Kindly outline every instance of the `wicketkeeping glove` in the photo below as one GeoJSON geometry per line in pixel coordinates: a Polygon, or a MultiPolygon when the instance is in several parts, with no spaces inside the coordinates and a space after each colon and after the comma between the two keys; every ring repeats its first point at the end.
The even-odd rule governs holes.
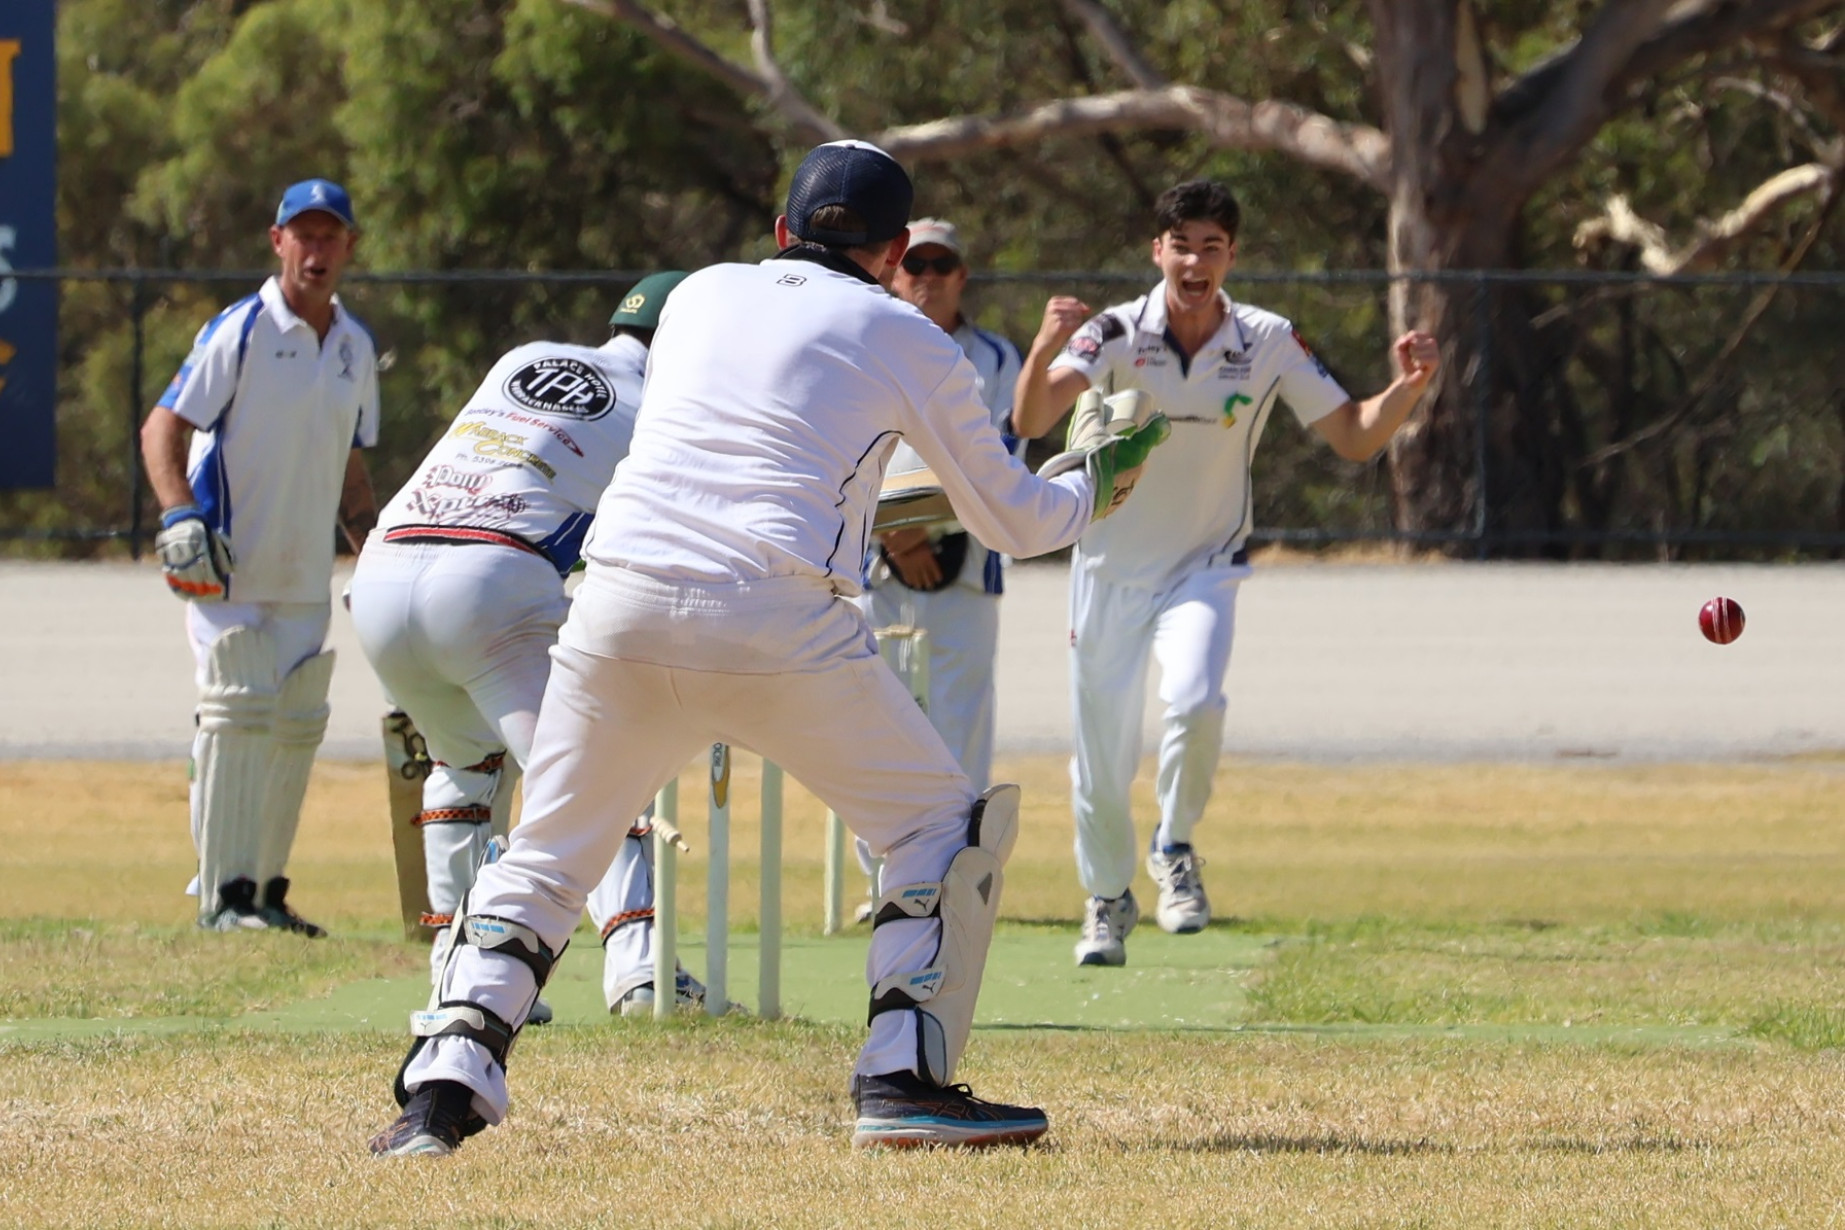
{"type": "Polygon", "coordinates": [[[1124,502],[1133,489],[1151,450],[1169,437],[1171,429],[1167,417],[1155,410],[1152,396],[1142,390],[1127,390],[1104,397],[1099,390],[1089,389],[1079,397],[1071,417],[1065,450],[1045,463],[1038,476],[1048,478],[1081,468],[1089,474],[1094,485],[1095,501],[1092,522],[1105,518],[1124,502]]]}
{"type": "Polygon", "coordinates": [[[166,510],[162,516],[162,529],[154,540],[168,587],[179,597],[188,601],[217,600],[225,597],[235,561],[228,541],[213,531],[196,505],[183,505],[166,510]]]}

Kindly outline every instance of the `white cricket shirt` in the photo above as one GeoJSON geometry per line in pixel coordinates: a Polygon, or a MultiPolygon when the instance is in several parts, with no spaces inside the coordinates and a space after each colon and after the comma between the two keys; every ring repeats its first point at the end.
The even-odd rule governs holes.
{"type": "MultiPolygon", "coordinates": [[[[981,397],[992,413],[992,422],[1010,449],[1022,456],[1021,443],[1012,433],[1011,418],[1015,388],[1022,364],[1018,350],[1011,342],[964,319],[950,334],[974,366],[981,397]]],[[[1002,593],[1002,557],[970,536],[969,549],[954,585],[995,595],[1002,593]]],[[[892,474],[905,473],[925,468],[920,456],[906,443],[900,443],[888,467],[892,474]]],[[[880,584],[902,585],[893,575],[880,584]]]]}
{"type": "Polygon", "coordinates": [[[1262,430],[1278,397],[1285,399],[1299,422],[1306,427],[1351,400],[1288,321],[1275,313],[1233,302],[1220,291],[1226,317],[1220,329],[1187,362],[1168,331],[1164,282],[1139,299],[1105,309],[1082,326],[1050,367],[1075,369],[1106,393],[1135,387],[1150,392],[1173,426],[1171,439],[1153,451],[1131,498],[1108,518],[1092,527],[1078,544],[1077,565],[1112,583],[1163,591],[1198,569],[1230,563],[1251,532],[1251,465],[1262,430]]]}
{"type": "Polygon", "coordinates": [[[408,482],[384,507],[377,530],[382,534],[412,534],[417,527],[482,530],[510,536],[546,555],[562,574],[576,563],[598,501],[619,462],[628,454],[641,397],[648,348],[625,334],[598,348],[555,342],[536,342],[517,347],[500,358],[408,482]]]}
{"type": "Polygon", "coordinates": [[[236,562],[225,598],[233,602],[328,602],[339,503],[350,450],[377,443],[379,408],[375,347],[369,332],[334,299],[334,318],[325,339],[289,308],[273,276],[256,293],[228,307],[199,331],[193,349],[158,402],[198,429],[191,441],[188,474],[195,498],[212,526],[230,542],[236,562]]]}
{"type": "Polygon", "coordinates": [[[877,495],[889,457],[901,437],[933,468],[964,525],[988,545],[1014,555],[1035,555],[1072,543],[1088,522],[1094,494],[1086,474],[1039,480],[1006,449],[980,396],[975,369],[956,342],[918,311],[835,263],[777,257],[757,265],[723,264],[695,273],[677,287],[665,307],[649,358],[648,379],[631,451],[601,502],[585,553],[594,565],[628,568],[670,582],[722,584],[782,577],[814,577],[844,596],[857,595],[877,495]]]}

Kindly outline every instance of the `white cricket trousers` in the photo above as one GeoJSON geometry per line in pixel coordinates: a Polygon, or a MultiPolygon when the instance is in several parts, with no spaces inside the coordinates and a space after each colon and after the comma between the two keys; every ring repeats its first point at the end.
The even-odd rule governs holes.
{"type": "Polygon", "coordinates": [[[927,630],[929,641],[929,717],[978,793],[990,786],[996,719],[995,671],[999,629],[999,596],[956,584],[935,592],[912,591],[893,578],[873,589],[859,602],[866,607],[874,629],[903,624],[927,630]]]}
{"type": "MultiPolygon", "coordinates": [[[[469,769],[504,751],[522,767],[529,765],[538,712],[551,667],[550,653],[568,605],[561,578],[548,560],[517,548],[492,544],[389,544],[380,539],[367,545],[352,578],[351,605],[355,631],[387,694],[412,717],[438,767],[425,785],[424,808],[491,801],[499,773],[469,769]]],[[[452,914],[472,883],[488,828],[486,823],[433,825],[422,830],[430,855],[429,901],[435,915],[452,914]]],[[[598,926],[617,916],[652,908],[650,876],[620,875],[616,867],[598,895],[598,926]]],[[[633,962],[649,961],[650,949],[642,944],[633,962]]],[[[431,956],[439,968],[443,954],[439,944],[431,956]]],[[[642,857],[638,845],[622,861],[642,857]]]]}
{"type": "Polygon", "coordinates": [[[1079,565],[1071,571],[1072,681],[1074,752],[1071,764],[1076,858],[1080,881],[1089,895],[1116,898],[1130,887],[1139,856],[1130,804],[1131,787],[1138,769],[1149,651],[1160,667],[1159,697],[1165,706],[1156,781],[1159,820],[1152,845],[1188,844],[1210,797],[1215,769],[1221,754],[1226,703],[1223,686],[1233,643],[1235,603],[1239,583],[1252,572],[1247,565],[1199,570],[1163,593],[1101,581],[1079,565]]]}
{"type": "MultiPolygon", "coordinates": [[[[589,892],[609,866],[628,829],[612,817],[637,815],[663,784],[716,741],[747,749],[779,764],[840,815],[885,862],[886,885],[940,881],[965,843],[975,792],[936,732],[879,657],[863,613],[815,579],[794,577],[727,585],[676,584],[592,563],[563,628],[528,765],[525,812],[504,858],[482,870],[469,903],[470,913],[498,916],[531,928],[555,951],[568,939],[589,892]]],[[[517,1025],[537,992],[531,969],[514,958],[464,945],[447,968],[441,999],[479,1003],[517,1025]]],[[[504,1075],[478,1043],[451,1035],[430,1041],[404,1072],[409,1089],[434,1079],[458,1080],[475,1090],[474,1107],[490,1122],[500,1122],[508,1103],[504,1075]]],[[[868,983],[934,963],[941,933],[938,919],[904,919],[875,929],[867,962],[868,983]]],[[[875,1018],[855,1071],[874,1074],[919,1068],[914,1012],[889,1012],[875,1018]]]]}

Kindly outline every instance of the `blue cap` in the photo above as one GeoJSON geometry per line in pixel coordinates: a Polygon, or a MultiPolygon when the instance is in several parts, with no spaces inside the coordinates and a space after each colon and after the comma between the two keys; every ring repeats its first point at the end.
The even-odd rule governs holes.
{"type": "Polygon", "coordinates": [[[799,239],[837,247],[854,247],[894,240],[907,226],[913,201],[912,182],[900,164],[876,146],[855,139],[827,143],[812,150],[796,170],[789,191],[785,213],[790,231],[799,239]],[[865,229],[849,232],[819,228],[812,220],[816,210],[831,205],[847,207],[863,220],[865,229]]]}
{"type": "Polygon", "coordinates": [[[349,194],[342,186],[325,179],[315,178],[296,183],[286,189],[277,210],[275,226],[283,226],[302,213],[313,211],[325,212],[337,218],[348,228],[356,229],[356,222],[349,194]]]}

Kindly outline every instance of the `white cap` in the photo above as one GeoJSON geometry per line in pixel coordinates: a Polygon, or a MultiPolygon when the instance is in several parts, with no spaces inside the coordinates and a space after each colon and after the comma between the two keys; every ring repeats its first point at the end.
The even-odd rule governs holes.
{"type": "Polygon", "coordinates": [[[959,237],[957,228],[951,223],[936,218],[922,218],[910,223],[909,249],[913,250],[924,245],[935,245],[943,247],[959,256],[966,256],[959,237]]]}

